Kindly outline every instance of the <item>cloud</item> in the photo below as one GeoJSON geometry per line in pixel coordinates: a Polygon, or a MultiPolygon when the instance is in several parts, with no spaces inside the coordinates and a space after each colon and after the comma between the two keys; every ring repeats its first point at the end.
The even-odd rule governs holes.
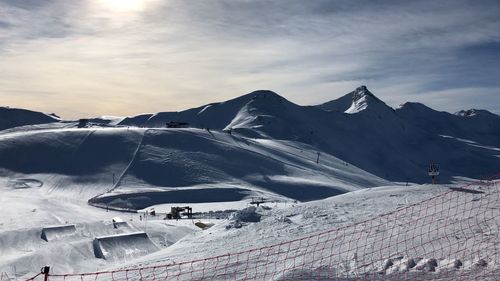
{"type": "Polygon", "coordinates": [[[144,0],[141,9],[125,11],[101,4],[104,0],[70,1],[64,0],[26,1],[0,0],[0,14],[5,15],[0,23],[0,101],[12,105],[57,112],[65,117],[78,117],[86,115],[131,115],[142,112],[177,110],[226,99],[257,89],[271,89],[299,104],[315,104],[339,97],[361,84],[365,84],[377,95],[393,106],[409,100],[422,101],[438,109],[457,110],[461,108],[478,107],[494,110],[498,107],[498,72],[495,62],[499,59],[500,41],[500,5],[495,1],[418,1],[412,2],[388,1],[366,2],[334,1],[270,1],[224,0],[205,2],[144,0]],[[467,92],[476,98],[465,98],[467,92]]]}

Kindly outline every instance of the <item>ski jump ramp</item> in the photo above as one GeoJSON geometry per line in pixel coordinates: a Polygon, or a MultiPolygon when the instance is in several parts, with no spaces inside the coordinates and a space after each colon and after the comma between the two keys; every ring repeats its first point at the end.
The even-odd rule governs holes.
{"type": "Polygon", "coordinates": [[[128,233],[106,236],[96,237],[93,242],[94,254],[96,258],[100,258],[108,260],[117,260],[127,258],[142,256],[159,250],[157,246],[151,241],[145,232],[136,232],[132,233],[128,233]]]}
{"type": "Polygon", "coordinates": [[[73,235],[76,231],[76,227],[74,224],[72,224],[68,225],[50,226],[42,228],[41,239],[42,239],[48,242],[55,240],[61,239],[61,238],[73,235]]]}

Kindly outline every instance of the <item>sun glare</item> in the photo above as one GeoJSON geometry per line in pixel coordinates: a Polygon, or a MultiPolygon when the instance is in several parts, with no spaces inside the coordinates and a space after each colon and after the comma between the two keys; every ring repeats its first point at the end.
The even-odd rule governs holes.
{"type": "Polygon", "coordinates": [[[124,12],[131,11],[135,11],[139,10],[143,8],[144,0],[100,0],[99,2],[101,3],[108,8],[117,11],[124,12]]]}

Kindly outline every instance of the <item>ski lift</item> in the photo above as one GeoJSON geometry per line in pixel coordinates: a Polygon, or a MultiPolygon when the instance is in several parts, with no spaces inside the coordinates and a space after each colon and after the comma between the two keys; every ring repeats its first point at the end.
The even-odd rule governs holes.
{"type": "Polygon", "coordinates": [[[429,176],[435,176],[439,175],[439,165],[435,164],[430,164],[428,171],[429,176]]]}
{"type": "Polygon", "coordinates": [[[436,163],[431,163],[428,170],[428,175],[431,176],[432,182],[432,184],[435,184],[436,175],[437,177],[440,173],[439,170],[439,165],[435,164],[436,163]]]}
{"type": "Polygon", "coordinates": [[[265,203],[267,201],[262,197],[256,197],[251,199],[253,200],[249,203],[252,205],[256,205],[257,207],[261,204],[265,203]]]}

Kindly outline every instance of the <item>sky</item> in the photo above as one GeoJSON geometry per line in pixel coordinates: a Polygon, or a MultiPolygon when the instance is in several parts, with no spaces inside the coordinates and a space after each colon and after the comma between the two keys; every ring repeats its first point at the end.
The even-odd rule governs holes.
{"type": "Polygon", "coordinates": [[[426,1],[394,1],[212,0],[203,1],[169,0],[0,0],[0,105],[25,108],[57,114],[66,119],[107,115],[128,116],[149,112],[175,111],[233,98],[258,89],[269,89],[300,105],[315,105],[340,97],[364,84],[377,96],[393,107],[408,101],[421,102],[437,110],[453,112],[463,109],[478,108],[500,113],[500,1],[426,1]]]}

